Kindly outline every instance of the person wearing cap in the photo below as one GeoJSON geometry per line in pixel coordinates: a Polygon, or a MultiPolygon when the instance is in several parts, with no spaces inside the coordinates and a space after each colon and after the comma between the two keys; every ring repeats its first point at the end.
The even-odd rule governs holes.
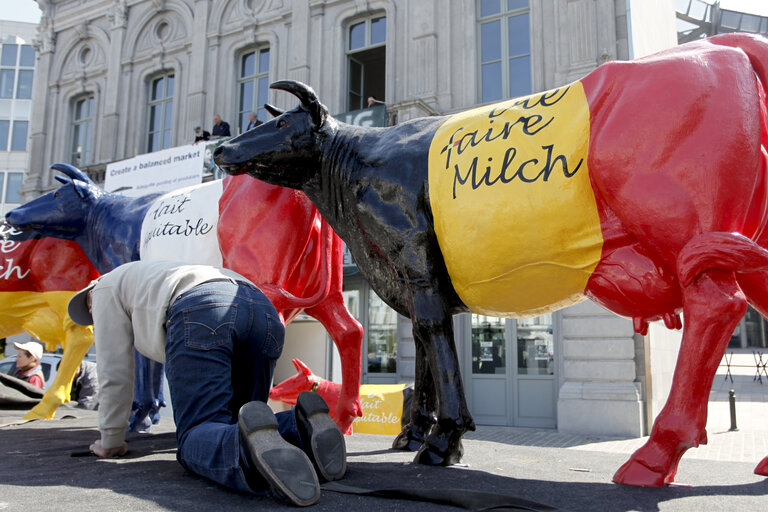
{"type": "Polygon", "coordinates": [[[74,295],[68,305],[68,314],[77,325],[94,325],[99,384],[99,439],[89,447],[99,457],[123,456],[128,450],[124,439],[132,401],[134,348],[151,359],[165,363],[177,432],[177,459],[188,470],[237,491],[259,493],[269,488],[301,507],[316,502],[320,495],[318,475],[327,480],[340,479],[346,470],[346,451],[342,433],[328,415],[328,407],[319,395],[309,392],[300,395],[295,410],[274,414],[266,403],[275,363],[283,348],[284,327],[274,307],[261,291],[244,277],[228,269],[163,261],[136,261],[117,267],[74,295]]]}
{"type": "Polygon", "coordinates": [[[195,138],[194,142],[196,143],[200,141],[208,141],[210,138],[210,133],[207,131],[203,130],[201,126],[197,126],[194,128],[195,134],[195,138]]]}
{"type": "Polygon", "coordinates": [[[17,369],[13,376],[29,383],[39,388],[44,389],[44,376],[40,362],[43,354],[43,348],[41,344],[32,341],[24,343],[14,343],[14,346],[18,351],[16,359],[16,365],[17,369]]]}

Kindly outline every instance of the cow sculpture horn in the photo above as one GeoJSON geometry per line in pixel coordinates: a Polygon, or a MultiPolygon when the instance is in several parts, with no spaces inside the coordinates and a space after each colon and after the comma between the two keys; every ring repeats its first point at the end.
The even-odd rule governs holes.
{"type": "Polygon", "coordinates": [[[62,163],[56,163],[51,165],[51,169],[56,170],[61,172],[73,180],[78,180],[87,183],[93,183],[91,179],[83,172],[77,168],[68,164],[62,163]]]}
{"type": "Polygon", "coordinates": [[[327,109],[319,100],[314,90],[309,86],[301,82],[290,80],[284,80],[282,81],[273,82],[269,87],[273,89],[283,90],[294,95],[300,100],[302,107],[310,112],[315,128],[319,128],[324,123],[328,113],[327,109]]]}

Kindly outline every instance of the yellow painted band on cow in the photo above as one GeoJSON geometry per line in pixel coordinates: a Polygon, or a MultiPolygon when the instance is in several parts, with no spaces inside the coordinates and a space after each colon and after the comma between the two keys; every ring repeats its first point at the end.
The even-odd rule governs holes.
{"type": "Polygon", "coordinates": [[[73,323],[67,313],[67,303],[75,292],[71,291],[51,291],[49,292],[0,292],[0,336],[5,337],[26,332],[45,344],[47,350],[55,350],[59,344],[64,351],[60,366],[54,380],[45,393],[41,402],[24,415],[24,419],[52,419],[58,406],[69,400],[72,381],[77,368],[93,342],[93,327],[82,327],[73,323]]]}
{"type": "Polygon", "coordinates": [[[482,107],[451,116],[437,130],[429,149],[429,195],[438,242],[454,287],[462,301],[474,312],[497,316],[514,317],[535,316],[583,301],[587,281],[601,259],[603,240],[599,214],[587,167],[590,130],[589,109],[581,82],[561,88],[482,107]]]}

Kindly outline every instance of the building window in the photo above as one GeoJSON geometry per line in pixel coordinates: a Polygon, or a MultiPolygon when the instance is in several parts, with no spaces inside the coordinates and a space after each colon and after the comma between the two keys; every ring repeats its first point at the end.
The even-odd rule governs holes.
{"type": "Polygon", "coordinates": [[[490,102],[530,94],[532,90],[532,81],[530,45],[530,12],[528,0],[479,0],[478,5],[478,15],[480,43],[480,77],[481,103],[490,102]]]}
{"type": "Polygon", "coordinates": [[[265,48],[242,55],[240,61],[238,83],[238,94],[239,98],[238,119],[239,133],[243,133],[249,124],[248,113],[255,112],[259,121],[266,122],[269,116],[263,106],[268,101],[270,48],[265,48]]]}
{"type": "Polygon", "coordinates": [[[26,151],[26,145],[28,130],[28,121],[23,121],[17,120],[12,122],[8,120],[0,120],[0,151],[26,151]]]}
{"type": "Polygon", "coordinates": [[[7,151],[9,138],[10,128],[10,120],[0,120],[0,151],[7,151]]]}
{"type": "Polygon", "coordinates": [[[368,309],[368,338],[367,343],[368,355],[367,364],[369,373],[397,373],[397,313],[383,302],[371,288],[369,292],[368,309]]]}
{"type": "Polygon", "coordinates": [[[371,97],[379,101],[384,101],[385,97],[386,31],[386,17],[372,17],[365,20],[356,22],[349,27],[347,41],[348,103],[348,110],[355,110],[367,107],[367,99],[371,97]]]}
{"type": "Polygon", "coordinates": [[[22,202],[20,191],[23,182],[24,172],[0,171],[0,213],[4,214],[16,207],[22,202]]]}
{"type": "Polygon", "coordinates": [[[17,120],[13,122],[12,128],[11,145],[10,151],[26,151],[26,146],[28,127],[28,121],[19,121],[17,120]]]}
{"type": "Polygon", "coordinates": [[[32,94],[32,83],[34,74],[35,56],[34,51],[30,45],[3,44],[0,53],[0,98],[5,98],[30,99],[32,94]]]}
{"type": "Polygon", "coordinates": [[[5,188],[4,204],[17,204],[21,203],[21,198],[20,191],[23,181],[23,172],[7,172],[7,185],[5,188]]]}
{"type": "Polygon", "coordinates": [[[174,85],[174,74],[167,74],[152,80],[150,86],[149,119],[148,142],[147,151],[152,152],[171,147],[171,131],[174,85]]]}
{"type": "Polygon", "coordinates": [[[71,162],[73,166],[80,167],[92,163],[91,154],[91,137],[93,122],[93,108],[94,98],[92,96],[75,100],[73,115],[73,133],[71,162]]]}

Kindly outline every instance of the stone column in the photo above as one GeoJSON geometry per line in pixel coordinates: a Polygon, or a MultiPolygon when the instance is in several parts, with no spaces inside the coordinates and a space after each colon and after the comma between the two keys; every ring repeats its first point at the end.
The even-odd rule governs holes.
{"type": "Polygon", "coordinates": [[[558,400],[558,431],[565,433],[632,436],[636,437],[644,434],[644,414],[639,383],[635,383],[636,375],[634,333],[631,320],[616,316],[592,302],[588,301],[563,311],[562,323],[563,381],[558,400]]]}
{"type": "Polygon", "coordinates": [[[288,47],[288,60],[289,64],[288,69],[288,74],[291,79],[303,82],[308,83],[310,79],[310,67],[309,63],[310,49],[310,42],[309,38],[310,30],[310,9],[308,4],[308,0],[293,0],[292,5],[291,17],[286,19],[286,33],[288,33],[288,40],[292,42],[288,47]]]}
{"type": "Polygon", "coordinates": [[[38,33],[32,43],[37,55],[32,98],[32,110],[29,123],[28,171],[20,191],[23,201],[27,201],[39,195],[47,184],[45,177],[49,174],[47,170],[50,162],[46,161],[47,132],[49,128],[53,126],[55,120],[50,115],[50,110],[45,107],[50,104],[49,85],[51,68],[55,46],[56,35],[53,29],[51,14],[52,7],[48,6],[38,27],[38,33]],[[49,118],[44,118],[41,112],[49,114],[49,118]]]}
{"type": "Polygon", "coordinates": [[[121,92],[121,72],[122,50],[128,19],[128,9],[125,0],[116,0],[110,8],[107,15],[111,25],[110,41],[106,85],[102,104],[103,108],[102,123],[98,141],[94,141],[98,148],[98,155],[97,162],[104,163],[112,162],[125,156],[116,154],[117,145],[115,141],[119,138],[119,100],[121,92]]]}
{"type": "MultiPolygon", "coordinates": [[[[190,58],[189,80],[187,84],[186,119],[189,126],[180,126],[180,133],[191,134],[194,127],[198,125],[205,126],[206,79],[211,70],[206,70],[206,65],[208,54],[207,45],[208,18],[210,2],[206,0],[197,0],[194,5],[194,17],[190,58]]],[[[231,122],[231,129],[236,130],[236,124],[231,122]]],[[[211,84],[216,80],[210,80],[211,84]]]]}

